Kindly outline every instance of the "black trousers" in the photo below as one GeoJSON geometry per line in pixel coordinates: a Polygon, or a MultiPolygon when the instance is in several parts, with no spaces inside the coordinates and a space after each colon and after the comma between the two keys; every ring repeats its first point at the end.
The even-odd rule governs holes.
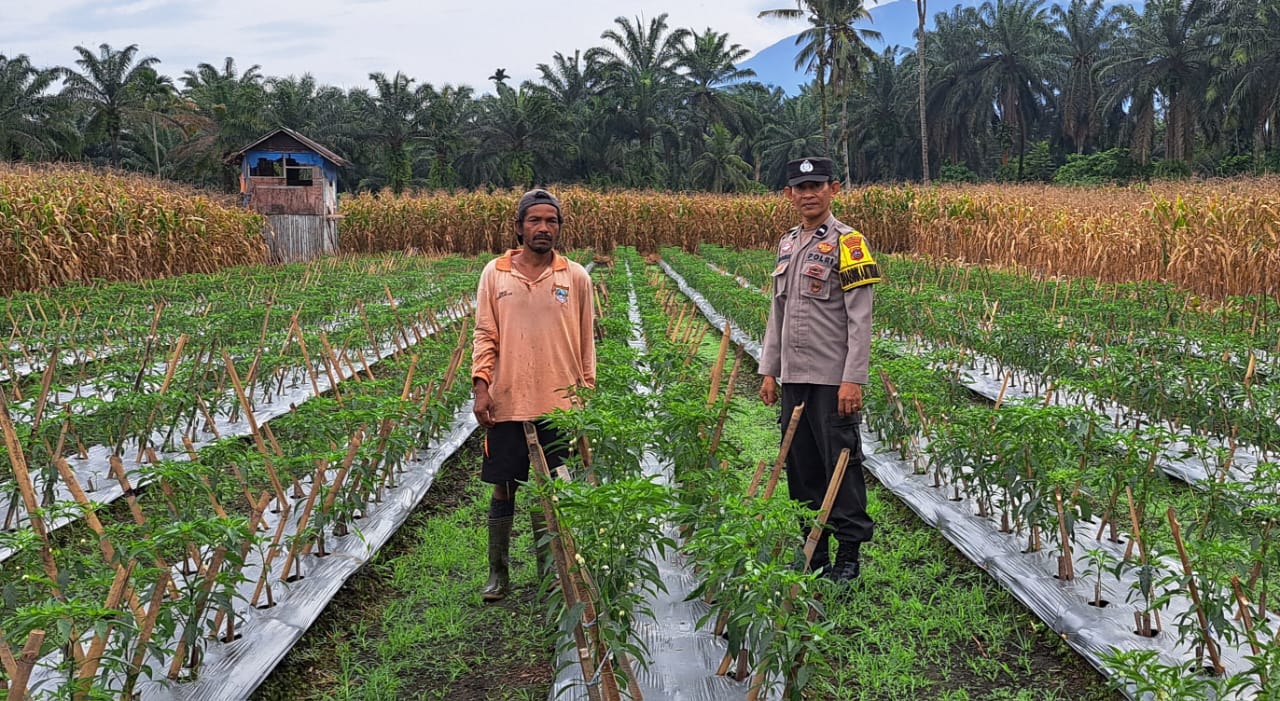
{"type": "MultiPolygon", "coordinates": [[[[838,413],[838,386],[793,383],[781,385],[781,421],[784,434],[794,408],[802,402],[805,406],[786,460],[789,494],[791,498],[807,505],[816,511],[820,509],[841,451],[848,447],[850,455],[843,481],[831,509],[827,527],[841,546],[869,541],[872,537],[874,524],[867,512],[866,488],[862,470],[863,456],[859,433],[860,413],[842,417],[838,413]]],[[[830,561],[828,538],[821,538],[812,560],[814,568],[824,566],[830,561]]]]}

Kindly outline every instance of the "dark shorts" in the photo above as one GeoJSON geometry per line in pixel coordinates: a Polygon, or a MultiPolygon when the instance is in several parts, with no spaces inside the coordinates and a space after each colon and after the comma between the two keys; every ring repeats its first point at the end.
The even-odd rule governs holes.
{"type": "MultiPolygon", "coordinates": [[[[522,421],[498,422],[486,432],[480,479],[485,483],[496,484],[513,481],[528,483],[530,466],[529,452],[522,421]]],[[[551,470],[566,462],[569,454],[569,445],[560,443],[560,434],[542,421],[535,422],[538,439],[551,470]]]]}

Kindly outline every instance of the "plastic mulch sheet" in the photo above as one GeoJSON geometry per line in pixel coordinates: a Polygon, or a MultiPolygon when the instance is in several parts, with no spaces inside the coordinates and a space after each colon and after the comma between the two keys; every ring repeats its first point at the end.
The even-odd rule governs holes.
{"type": "MultiPolygon", "coordinates": [[[[1163,630],[1149,639],[1134,633],[1134,604],[1127,603],[1136,589],[1136,574],[1129,572],[1119,579],[1107,573],[1102,579],[1102,598],[1111,604],[1105,607],[1092,606],[1094,579],[1080,575],[1069,581],[1058,580],[1056,556],[1051,534],[1045,534],[1045,546],[1040,552],[1024,553],[1027,534],[1002,533],[992,519],[977,517],[975,505],[967,498],[955,500],[951,486],[932,487],[932,474],[915,474],[913,466],[898,459],[893,448],[879,444],[863,427],[864,466],[882,484],[979,567],[988,573],[1102,673],[1107,675],[1102,656],[1114,650],[1148,649],[1156,652],[1163,664],[1177,665],[1194,658],[1192,648],[1178,643],[1176,621],[1179,613],[1191,611],[1191,601],[1180,592],[1174,592],[1170,603],[1161,610],[1163,630]]],[[[1125,544],[1095,539],[1098,524],[1079,523],[1073,539],[1075,572],[1082,573],[1089,568],[1084,551],[1090,548],[1104,549],[1117,559],[1124,555],[1125,544]]],[[[1221,659],[1227,675],[1239,674],[1249,668],[1240,648],[1221,646],[1221,659]]],[[[694,290],[689,295],[712,325],[722,329],[725,318],[694,290]]],[[[1176,563],[1158,562],[1156,567],[1171,571],[1176,563]]],[[[745,348],[758,361],[758,346],[745,348]]],[[[673,276],[683,291],[688,286],[673,276]]]]}

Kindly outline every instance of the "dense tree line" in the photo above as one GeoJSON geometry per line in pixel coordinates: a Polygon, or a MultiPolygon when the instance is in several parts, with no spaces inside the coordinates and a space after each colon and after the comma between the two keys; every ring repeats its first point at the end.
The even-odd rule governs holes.
{"type": "MultiPolygon", "coordinates": [[[[491,75],[494,92],[478,95],[472,87],[421,83],[404,73],[372,73],[369,87],[344,90],[318,83],[312,76],[267,77],[255,65],[241,71],[231,57],[221,65],[201,64],[174,79],[160,72],[160,61],[132,46],[81,48],[74,66],[38,68],[24,55],[0,58],[0,159],[12,161],[83,161],[135,170],[202,185],[231,188],[236,176],[222,158],[278,125],[293,128],[329,146],[356,164],[344,174],[344,188],[499,187],[569,181],[599,186],[739,191],[780,187],[786,160],[802,155],[829,153],[855,182],[922,179],[922,133],[928,133],[926,155],[933,178],[1108,179],[1148,175],[1227,174],[1278,169],[1277,112],[1280,108],[1280,0],[1148,0],[1141,10],[1089,0],[1050,5],[1040,0],[996,0],[939,13],[918,47],[871,50],[864,0],[801,0],[796,6],[760,13],[803,25],[796,60],[814,79],[797,97],[762,85],[738,66],[748,52],[722,32],[672,28],[665,14],[648,21],[618,17],[596,47],[556,55],[536,67],[540,78],[512,86],[503,68],[491,75]]],[[[916,0],[923,19],[927,2],[916,0]]]]}

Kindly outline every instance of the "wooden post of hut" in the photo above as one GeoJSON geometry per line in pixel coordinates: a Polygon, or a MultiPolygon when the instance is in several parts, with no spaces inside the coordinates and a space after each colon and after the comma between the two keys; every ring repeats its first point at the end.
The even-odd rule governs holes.
{"type": "Polygon", "coordinates": [[[347,161],[318,143],[288,128],[279,128],[227,157],[226,162],[240,167],[241,196],[244,207],[264,214],[269,223],[264,234],[273,263],[289,263],[303,261],[338,251],[337,169],[351,164],[347,161]]]}

